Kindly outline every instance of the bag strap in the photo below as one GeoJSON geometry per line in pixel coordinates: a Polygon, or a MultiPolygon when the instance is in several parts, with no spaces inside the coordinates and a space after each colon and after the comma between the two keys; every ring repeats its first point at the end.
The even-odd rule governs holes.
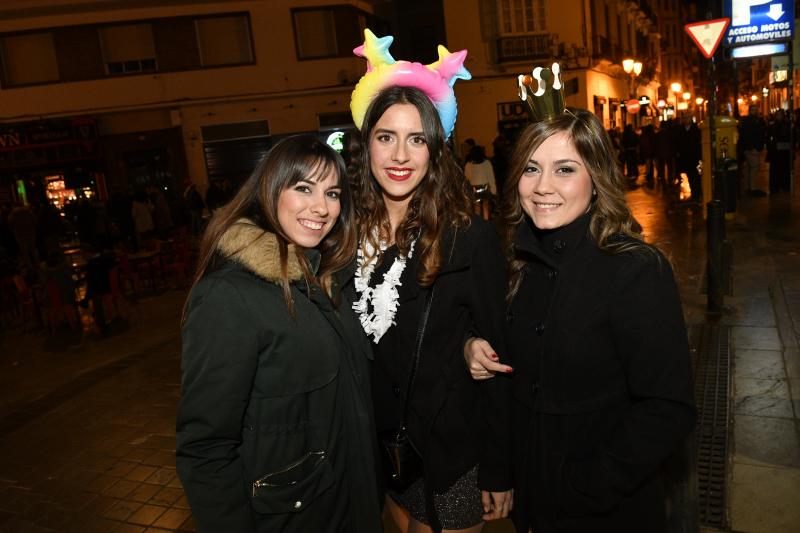
{"type": "Polygon", "coordinates": [[[403,413],[400,428],[405,429],[407,424],[408,408],[410,401],[410,397],[413,391],[416,373],[418,369],[424,334],[430,312],[433,295],[435,287],[435,283],[428,291],[426,295],[425,305],[421,315],[415,341],[412,363],[407,389],[403,404],[403,413]]]}

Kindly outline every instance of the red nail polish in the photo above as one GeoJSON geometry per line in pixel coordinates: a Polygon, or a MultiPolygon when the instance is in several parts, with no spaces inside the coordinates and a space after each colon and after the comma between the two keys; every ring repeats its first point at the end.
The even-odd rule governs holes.
{"type": "Polygon", "coordinates": [[[490,358],[495,361],[499,359],[497,355],[498,354],[493,353],[491,355],[490,353],[490,358]]]}
{"type": "Polygon", "coordinates": [[[509,367],[506,370],[507,373],[509,373],[513,372],[513,368],[509,367]]]}

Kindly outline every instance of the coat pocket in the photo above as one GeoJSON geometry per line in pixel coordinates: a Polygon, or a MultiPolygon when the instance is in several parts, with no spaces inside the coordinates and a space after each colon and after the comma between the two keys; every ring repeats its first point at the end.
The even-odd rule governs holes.
{"type": "Polygon", "coordinates": [[[321,494],[334,484],[334,471],[325,451],[310,451],[294,462],[285,467],[266,474],[251,483],[251,500],[253,509],[258,512],[267,514],[280,513],[294,513],[302,511],[321,494]]]}

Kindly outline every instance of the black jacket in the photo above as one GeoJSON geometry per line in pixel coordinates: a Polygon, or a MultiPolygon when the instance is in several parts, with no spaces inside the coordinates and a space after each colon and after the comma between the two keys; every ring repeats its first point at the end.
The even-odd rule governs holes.
{"type": "Polygon", "coordinates": [[[375,433],[369,388],[368,359],[372,353],[346,298],[337,310],[319,287],[304,284],[298,261],[290,248],[289,274],[295,317],[290,317],[279,285],[280,271],[275,236],[242,221],[225,233],[220,246],[221,254],[230,258],[198,283],[190,294],[187,319],[183,328],[182,389],[177,425],[177,468],[199,532],[286,532],[373,533],[381,530],[375,457],[375,433]]]}
{"type": "Polygon", "coordinates": [[[693,426],[695,416],[689,349],[680,301],[669,263],[655,249],[608,254],[599,249],[588,232],[588,214],[565,227],[549,232],[536,232],[527,224],[521,225],[516,243],[518,255],[528,261],[523,282],[510,307],[507,338],[514,371],[514,419],[515,523],[519,532],[527,532],[530,524],[537,533],[566,532],[661,532],[665,521],[664,495],[658,473],[659,467],[680,445],[693,426]]]}
{"type": "MultiPolygon", "coordinates": [[[[494,226],[475,216],[469,228],[457,230],[454,244],[452,231],[442,242],[444,263],[437,279],[410,407],[409,434],[424,456],[426,486],[441,492],[473,466],[479,463],[478,484],[484,490],[500,491],[511,489],[509,417],[510,380],[505,376],[483,382],[472,381],[463,358],[463,343],[470,334],[488,339],[500,355],[504,354],[503,328],[505,266],[494,226]]],[[[413,346],[427,290],[417,283],[417,253],[411,257],[401,277],[396,324],[387,331],[374,348],[373,394],[377,427],[382,430],[397,427],[401,418],[402,402],[408,381],[413,346]]],[[[386,255],[382,270],[388,269],[393,257],[386,255]]],[[[372,277],[378,280],[381,270],[379,266],[372,277]]]]}

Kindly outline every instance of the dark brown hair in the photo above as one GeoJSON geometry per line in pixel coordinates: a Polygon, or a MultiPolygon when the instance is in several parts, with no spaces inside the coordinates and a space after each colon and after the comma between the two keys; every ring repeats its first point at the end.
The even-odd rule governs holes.
{"type": "Polygon", "coordinates": [[[394,86],[383,90],[374,98],[367,110],[360,133],[360,140],[355,144],[349,169],[355,201],[355,210],[358,229],[362,239],[368,240],[375,250],[379,249],[378,240],[389,235],[391,229],[380,186],[372,175],[369,148],[374,127],[389,107],[396,104],[411,104],[418,110],[430,158],[427,173],[413,194],[405,218],[396,229],[394,240],[400,254],[407,255],[412,242],[417,239],[415,254],[419,257],[419,283],[424,286],[430,285],[435,279],[442,265],[441,241],[445,231],[450,228],[467,227],[470,222],[470,212],[471,192],[461,170],[447,145],[437,111],[430,99],[416,88],[394,86]]]}
{"type": "Polygon", "coordinates": [[[625,182],[612,145],[607,133],[595,115],[589,111],[576,109],[546,120],[528,125],[520,135],[510,159],[509,169],[503,197],[504,244],[509,267],[508,302],[512,299],[519,287],[525,262],[517,257],[514,242],[519,225],[525,222],[525,214],[522,208],[518,190],[518,184],[531,156],[546,139],[559,132],[566,132],[584,163],[591,179],[594,192],[589,227],[590,233],[599,248],[608,253],[618,253],[635,250],[655,251],[642,241],[641,227],[632,215],[625,198],[625,182]],[[626,235],[631,238],[619,238],[626,235]]]}
{"type": "Polygon", "coordinates": [[[301,247],[295,245],[295,253],[308,282],[318,282],[330,297],[335,298],[332,289],[332,276],[351,262],[355,254],[357,242],[351,200],[344,162],[337,152],[313,135],[298,135],[283,139],[270,150],[256,169],[229,203],[215,213],[201,239],[198,267],[194,279],[194,285],[213,267],[218,255],[218,244],[225,232],[239,220],[245,218],[265,232],[273,233],[277,238],[282,276],[281,285],[286,303],[291,313],[293,305],[288,277],[288,255],[291,242],[281,227],[278,218],[278,203],[281,193],[302,180],[321,180],[332,170],[336,173],[341,190],[340,199],[341,210],[334,227],[320,244],[321,262],[316,279],[312,272],[301,247]]]}

